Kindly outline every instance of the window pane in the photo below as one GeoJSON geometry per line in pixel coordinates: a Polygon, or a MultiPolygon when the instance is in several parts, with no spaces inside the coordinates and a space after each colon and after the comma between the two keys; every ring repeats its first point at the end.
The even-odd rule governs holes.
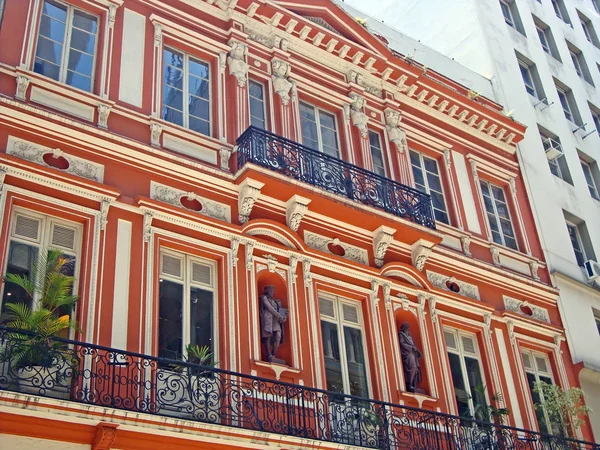
{"type": "Polygon", "coordinates": [[[460,362],[460,357],[453,353],[448,353],[449,363],[450,361],[451,374],[454,388],[455,396],[458,407],[458,412],[461,417],[466,417],[470,418],[472,415],[470,410],[469,401],[470,396],[466,389],[460,362]]]}
{"type": "MultiPolygon", "coordinates": [[[[28,277],[31,275],[32,267],[38,256],[38,248],[26,244],[15,242],[10,242],[9,251],[6,273],[21,275],[28,277]]],[[[4,323],[9,319],[8,312],[6,308],[6,303],[26,303],[31,305],[31,299],[24,289],[12,283],[6,283],[2,300],[2,309],[0,317],[0,324],[4,323]]]]}
{"type": "Polygon", "coordinates": [[[94,54],[95,48],[95,35],[87,32],[76,29],[73,29],[72,31],[70,44],[71,48],[76,49],[89,54],[94,54]]]}
{"type": "Polygon", "coordinates": [[[322,334],[326,376],[327,390],[340,393],[344,392],[344,386],[341,367],[340,356],[339,342],[338,338],[337,325],[325,321],[321,321],[321,330],[322,334]]]}
{"type": "MultiPolygon", "coordinates": [[[[473,403],[476,411],[480,411],[487,406],[487,401],[485,397],[483,381],[478,360],[470,357],[465,357],[465,365],[473,403]]],[[[475,419],[487,421],[493,419],[490,417],[479,417],[476,415],[475,419]]]]}
{"type": "Polygon", "coordinates": [[[38,40],[38,45],[36,55],[37,58],[45,60],[55,64],[59,66],[62,58],[63,44],[52,41],[44,37],[40,36],[38,40]]]}
{"type": "Polygon", "coordinates": [[[158,356],[162,358],[177,359],[182,359],[183,341],[182,319],[183,309],[183,286],[179,284],[164,279],[160,281],[159,299],[159,345],[158,356]]]}
{"type": "Polygon", "coordinates": [[[209,67],[206,63],[196,60],[189,58],[189,71],[190,75],[208,80],[209,78],[209,67]]]}
{"type": "Polygon", "coordinates": [[[210,347],[211,351],[214,351],[213,340],[213,293],[208,291],[197,288],[191,288],[190,293],[190,345],[197,345],[201,347],[206,346],[210,347]]]}
{"type": "Polygon", "coordinates": [[[260,100],[263,100],[263,88],[262,84],[253,81],[249,81],[249,94],[250,96],[260,100]]]}
{"type": "Polygon", "coordinates": [[[201,98],[193,96],[189,96],[189,114],[192,116],[203,119],[207,121],[209,120],[210,110],[209,106],[209,102],[201,98]]]}
{"type": "Polygon", "coordinates": [[[170,65],[183,70],[183,55],[180,53],[170,49],[166,48],[165,47],[163,55],[163,60],[165,65],[170,65]]]}
{"type": "Polygon", "coordinates": [[[92,82],[91,78],[68,70],[67,75],[66,83],[71,86],[80,89],[87,91],[91,91],[91,82],[92,82]]]}
{"type": "Polygon", "coordinates": [[[366,372],[365,361],[363,349],[361,331],[357,329],[348,327],[344,327],[344,337],[346,349],[346,355],[348,367],[348,374],[350,386],[350,394],[356,396],[367,397],[368,395],[366,372]]]}
{"type": "Polygon", "coordinates": [[[96,34],[97,28],[97,20],[96,18],[81,11],[75,11],[73,19],[73,26],[75,27],[93,34],[96,34]]]}
{"type": "Polygon", "coordinates": [[[92,76],[93,64],[94,60],[93,56],[75,50],[71,50],[69,56],[68,69],[79,73],[88,76],[92,76]]]}
{"type": "Polygon", "coordinates": [[[210,124],[208,121],[194,117],[195,116],[190,116],[189,119],[189,128],[194,131],[201,133],[205,135],[210,135],[210,124]]]}
{"type": "Polygon", "coordinates": [[[38,58],[36,58],[34,66],[34,72],[38,73],[51,78],[58,81],[60,74],[60,68],[59,66],[43,60],[38,58]]]}
{"type": "Polygon", "coordinates": [[[180,111],[167,107],[163,107],[162,114],[162,118],[167,121],[178,125],[183,126],[183,113],[180,111]]]}
{"type": "Polygon", "coordinates": [[[207,100],[209,99],[209,84],[208,80],[192,76],[189,76],[189,93],[196,96],[201,97],[207,100]]]}
{"type": "Polygon", "coordinates": [[[333,148],[337,148],[337,139],[336,134],[333,130],[326,128],[321,127],[321,130],[322,142],[324,146],[327,146],[333,148]]]}
{"type": "Polygon", "coordinates": [[[318,150],[318,136],[316,123],[310,120],[307,116],[301,118],[303,144],[313,149],[318,150]]]}
{"type": "MultiPolygon", "coordinates": [[[[539,394],[534,391],[536,380],[535,375],[531,373],[527,373],[527,379],[531,394],[534,405],[538,405],[541,404],[541,400],[539,394]]],[[[539,428],[541,433],[548,433],[548,427],[545,416],[543,411],[538,408],[535,408],[536,416],[538,422],[539,428]]]]}
{"type": "Polygon", "coordinates": [[[40,22],[39,34],[52,40],[62,44],[64,42],[65,30],[65,24],[46,15],[42,14],[40,22]]]}
{"type": "Polygon", "coordinates": [[[164,105],[170,108],[176,109],[183,112],[183,91],[167,85],[163,85],[163,105],[164,105]]]}
{"type": "Polygon", "coordinates": [[[326,127],[335,130],[335,120],[333,115],[326,113],[322,111],[319,111],[319,115],[320,123],[322,127],[326,127]]]}

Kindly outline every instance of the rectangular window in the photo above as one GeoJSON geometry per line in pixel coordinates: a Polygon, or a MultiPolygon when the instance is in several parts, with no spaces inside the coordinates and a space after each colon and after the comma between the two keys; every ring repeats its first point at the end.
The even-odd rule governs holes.
{"type": "MultiPolygon", "coordinates": [[[[81,227],[76,224],[60,220],[50,216],[40,215],[26,211],[17,210],[13,215],[10,226],[10,234],[5,272],[30,277],[35,274],[33,269],[40,255],[51,249],[60,250],[68,261],[64,270],[68,271],[65,275],[76,276],[81,242],[81,227]]],[[[9,303],[25,303],[34,308],[40,299],[38,292],[33,299],[33,305],[31,299],[22,288],[10,283],[5,283],[3,292],[0,319],[0,324],[5,323],[8,318],[6,306],[9,303]]],[[[76,283],[73,287],[73,293],[78,292],[76,283]]],[[[38,273],[37,277],[43,277],[44,273],[38,273]]]]}
{"type": "Polygon", "coordinates": [[[319,297],[321,328],[327,390],[362,397],[369,397],[364,337],[359,303],[347,301],[337,298],[327,298],[319,297]]]}
{"type": "Polygon", "coordinates": [[[373,172],[383,177],[386,177],[386,172],[384,158],[382,149],[381,145],[381,141],[379,133],[373,131],[369,131],[369,137],[371,157],[372,159],[373,172]]]}
{"type": "Polygon", "coordinates": [[[512,27],[516,26],[514,20],[512,16],[512,12],[510,6],[506,1],[502,0],[500,0],[500,4],[504,18],[506,23],[512,27]]]}
{"type": "Polygon", "coordinates": [[[557,92],[565,117],[568,120],[579,126],[582,125],[581,117],[575,101],[574,96],[572,90],[566,87],[562,87],[558,85],[556,85],[557,92]]]}
{"type": "Polygon", "coordinates": [[[573,183],[568,166],[566,159],[563,153],[557,157],[553,159],[548,159],[549,166],[552,174],[557,177],[572,185],[573,183]]]}
{"type": "Polygon", "coordinates": [[[559,61],[561,61],[559,53],[554,39],[550,27],[545,23],[535,16],[532,16],[535,24],[537,33],[543,50],[559,61]]]}
{"type": "Polygon", "coordinates": [[[592,23],[591,20],[584,15],[579,11],[577,11],[584,34],[587,40],[595,46],[600,48],[600,44],[598,38],[592,23]]]}
{"type": "Polygon", "coordinates": [[[94,73],[98,35],[98,22],[97,18],[78,9],[50,0],[44,0],[42,7],[34,66],[35,72],[79,89],[89,92],[93,90],[94,73]]]}
{"type": "Polygon", "coordinates": [[[450,223],[443,190],[441,178],[439,174],[439,169],[437,161],[422,154],[411,150],[410,156],[413,174],[415,181],[415,187],[421,191],[431,195],[435,218],[438,221],[448,224],[450,223]]]}
{"type": "Polygon", "coordinates": [[[591,0],[595,10],[596,10],[596,12],[600,14],[600,0],[591,0]]]}
{"type": "Polygon", "coordinates": [[[517,243],[512,223],[508,206],[503,189],[486,181],[481,180],[480,184],[493,241],[499,244],[504,245],[513,249],[518,250],[517,243]]]}
{"type": "Polygon", "coordinates": [[[578,226],[572,223],[567,223],[568,232],[578,265],[582,267],[587,259],[585,253],[581,237],[578,226]]]}
{"type": "Polygon", "coordinates": [[[537,70],[534,64],[530,64],[526,62],[517,55],[519,65],[523,80],[527,93],[536,98],[542,100],[545,98],[537,72],[537,70]]]}
{"type": "Polygon", "coordinates": [[[593,121],[596,130],[600,135],[600,109],[588,102],[588,106],[589,106],[593,121]]]}
{"type": "MultiPolygon", "coordinates": [[[[550,384],[554,383],[548,358],[546,355],[526,350],[522,352],[522,356],[528,384],[534,405],[543,405],[544,401],[543,394],[534,392],[535,384],[541,381],[550,384]]],[[[546,409],[542,406],[542,408],[535,408],[539,428],[542,433],[552,433],[551,423],[546,409]]]]}
{"type": "Polygon", "coordinates": [[[187,345],[207,346],[214,353],[215,312],[214,308],[216,269],[214,264],[194,257],[190,255],[165,251],[161,251],[160,256],[158,347],[158,357],[179,360],[187,357],[186,352],[187,345]]]}
{"type": "Polygon", "coordinates": [[[567,40],[567,44],[573,65],[575,70],[578,76],[583,79],[587,82],[593,85],[593,81],[583,54],[582,51],[569,42],[567,40]]]}
{"type": "Polygon", "coordinates": [[[163,53],[162,119],[206,135],[210,135],[210,72],[208,64],[178,51],[165,47],[163,53]]]}
{"type": "Polygon", "coordinates": [[[597,175],[597,170],[596,162],[592,163],[582,160],[581,161],[582,169],[587,183],[590,194],[595,200],[600,200],[599,192],[596,181],[597,175]]]}
{"type": "Polygon", "coordinates": [[[480,416],[487,405],[485,391],[485,384],[483,380],[476,336],[451,329],[446,328],[444,332],[453,385],[459,416],[479,420],[489,421],[491,419],[480,416]]]}
{"type": "Polygon", "coordinates": [[[512,27],[525,36],[525,32],[514,0],[499,0],[502,11],[506,24],[512,27]]]}
{"type": "Polygon", "coordinates": [[[600,336],[600,311],[593,309],[594,318],[598,333],[600,336]]]}
{"type": "Polygon", "coordinates": [[[264,90],[264,84],[249,79],[249,86],[248,84],[249,94],[250,125],[262,129],[266,129],[266,114],[264,90]]]}
{"type": "Polygon", "coordinates": [[[551,0],[552,5],[554,9],[556,16],[561,19],[561,20],[567,24],[571,25],[571,22],[565,7],[563,0],[551,0]]]}
{"type": "Polygon", "coordinates": [[[334,115],[308,104],[300,102],[300,110],[302,133],[303,144],[311,148],[322,152],[332,157],[339,158],[339,149],[336,120],[334,115]]]}

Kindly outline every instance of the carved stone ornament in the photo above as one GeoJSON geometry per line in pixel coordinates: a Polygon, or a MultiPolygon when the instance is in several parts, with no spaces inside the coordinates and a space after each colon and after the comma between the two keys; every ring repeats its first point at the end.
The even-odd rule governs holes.
{"type": "Polygon", "coordinates": [[[30,83],[30,79],[28,77],[18,74],[16,80],[17,84],[15,96],[16,99],[21,101],[25,101],[26,99],[26,94],[28,87],[30,83]]]}
{"type": "Polygon", "coordinates": [[[427,270],[426,273],[428,280],[436,287],[446,291],[454,292],[460,295],[471,298],[476,300],[480,300],[480,295],[478,287],[475,285],[459,280],[452,276],[448,276],[440,274],[427,270]],[[450,288],[454,283],[458,288],[458,292],[450,288]]]}
{"type": "Polygon", "coordinates": [[[227,58],[227,62],[230,73],[236,77],[239,86],[243,87],[246,85],[249,66],[246,61],[247,49],[247,45],[235,40],[230,40],[228,44],[231,48],[227,58]]]}
{"type": "Polygon", "coordinates": [[[538,272],[540,266],[538,262],[536,261],[530,261],[529,264],[532,276],[535,281],[540,281],[540,278],[538,272]]]}
{"type": "Polygon", "coordinates": [[[151,211],[146,211],[144,212],[143,233],[143,238],[144,242],[149,242],[151,237],[152,231],[152,222],[154,215],[151,211]]]}
{"type": "Polygon", "coordinates": [[[94,439],[92,443],[91,450],[111,450],[116,441],[118,424],[105,422],[100,422],[96,427],[96,431],[94,437],[94,439]]]}
{"type": "Polygon", "coordinates": [[[289,79],[291,68],[290,64],[280,59],[272,59],[272,79],[274,91],[281,97],[282,103],[286,107],[289,103],[291,97],[295,98],[297,94],[296,91],[296,85],[295,81],[289,79]]]}
{"type": "Polygon", "coordinates": [[[260,194],[260,190],[264,185],[264,183],[248,178],[241,183],[239,192],[238,203],[238,219],[241,224],[244,224],[248,222],[252,209],[260,194]]]}
{"type": "Polygon", "coordinates": [[[231,221],[231,210],[230,206],[198,195],[192,192],[187,192],[165,185],[152,181],[151,184],[150,198],[181,208],[189,209],[182,204],[182,199],[186,200],[199,202],[202,210],[196,211],[200,214],[230,223],[231,221]]]}
{"type": "Polygon", "coordinates": [[[405,133],[400,127],[399,125],[402,119],[400,112],[395,111],[389,108],[385,110],[386,128],[388,135],[390,141],[396,145],[398,151],[401,153],[408,150],[408,145],[405,133]]]}
{"type": "Polygon", "coordinates": [[[297,279],[297,266],[299,261],[298,256],[294,255],[290,255],[289,259],[289,263],[291,278],[292,283],[295,284],[297,279]]]}
{"type": "Polygon", "coordinates": [[[117,7],[118,6],[110,4],[112,5],[109,5],[108,16],[108,22],[109,28],[114,28],[114,26],[116,18],[117,7]]]}
{"type": "Polygon", "coordinates": [[[361,96],[357,94],[350,94],[350,99],[351,103],[350,106],[351,111],[350,112],[352,124],[358,128],[362,137],[364,138],[368,137],[368,125],[369,117],[364,113],[363,109],[365,105],[365,99],[361,96]]]}
{"type": "Polygon", "coordinates": [[[47,167],[53,167],[44,161],[44,156],[50,154],[56,159],[60,158],[66,160],[68,164],[67,168],[62,171],[101,183],[103,182],[104,170],[104,166],[100,164],[89,161],[85,159],[68,154],[59,149],[53,149],[41,146],[31,142],[18,139],[12,136],[9,136],[6,153],[25,160],[47,167]]]}
{"type": "Polygon", "coordinates": [[[160,147],[161,145],[160,139],[163,131],[163,127],[160,124],[152,122],[150,123],[151,139],[151,145],[156,147],[160,147]]]}
{"type": "Polygon", "coordinates": [[[0,166],[0,194],[2,191],[4,186],[5,178],[8,172],[8,168],[4,166],[0,166]]]}
{"type": "Polygon", "coordinates": [[[109,208],[112,202],[113,201],[109,198],[103,198],[101,202],[100,215],[100,226],[101,230],[105,230],[108,220],[108,216],[109,208]]]}
{"type": "Polygon", "coordinates": [[[510,321],[507,321],[507,329],[510,341],[513,345],[515,342],[515,337],[516,339],[514,327],[514,322],[510,321]]]}
{"type": "Polygon", "coordinates": [[[383,290],[384,296],[383,294],[384,299],[384,303],[386,310],[390,310],[392,309],[391,288],[391,284],[387,283],[383,283],[383,290]]]}
{"type": "Polygon", "coordinates": [[[253,241],[247,241],[244,243],[245,245],[246,270],[251,270],[253,269],[254,261],[253,254],[255,242],[253,241]]]}
{"type": "Polygon", "coordinates": [[[429,297],[429,302],[430,314],[432,322],[435,323],[437,322],[437,309],[436,307],[437,301],[434,297],[429,297]]]}
{"type": "Polygon", "coordinates": [[[372,308],[375,309],[380,301],[379,296],[379,288],[382,284],[377,280],[372,278],[371,283],[371,293],[370,293],[372,308]]]}
{"type": "Polygon", "coordinates": [[[307,246],[330,254],[336,254],[330,250],[330,244],[337,247],[341,247],[343,250],[343,254],[338,254],[341,257],[364,265],[368,265],[368,253],[365,249],[342,242],[337,238],[333,239],[308,231],[304,231],[304,240],[307,246]]]}
{"type": "Polygon", "coordinates": [[[468,236],[461,236],[460,239],[462,246],[464,254],[469,257],[472,255],[470,249],[471,242],[471,238],[468,236]]]}
{"type": "Polygon", "coordinates": [[[302,262],[303,274],[303,278],[305,287],[310,287],[312,283],[312,275],[310,271],[311,267],[311,261],[308,259],[304,259],[302,262]]]}
{"type": "Polygon", "coordinates": [[[99,104],[97,107],[98,111],[98,121],[97,125],[101,128],[106,129],[108,128],[108,118],[110,114],[111,110],[111,107],[107,105],[103,104],[99,104]]]}
{"type": "Polygon", "coordinates": [[[550,319],[549,314],[547,309],[534,305],[528,302],[515,299],[507,296],[503,296],[505,310],[509,311],[547,323],[550,323],[550,319]]]}
{"type": "Polygon", "coordinates": [[[493,263],[495,266],[499,266],[501,265],[500,258],[500,250],[497,246],[493,246],[493,244],[490,248],[490,252],[492,256],[493,262],[493,263]]]}
{"type": "Polygon", "coordinates": [[[492,318],[491,314],[487,313],[483,315],[484,323],[484,328],[486,333],[488,337],[491,337],[492,336],[492,332],[491,327],[492,318]]]}
{"type": "Polygon", "coordinates": [[[383,98],[383,91],[381,88],[368,83],[363,75],[353,70],[350,70],[346,77],[348,83],[353,83],[358,85],[364,89],[367,92],[379,98],[383,98]]]}
{"type": "Polygon", "coordinates": [[[239,259],[237,255],[238,255],[239,248],[240,242],[240,238],[236,237],[232,237],[231,242],[232,266],[233,264],[234,268],[236,266],[239,259]]]}
{"type": "Polygon", "coordinates": [[[286,205],[286,221],[287,225],[290,229],[294,231],[298,231],[301,221],[305,215],[308,210],[308,205],[311,201],[310,199],[297,195],[295,195],[289,199],[286,205]]]}
{"type": "Polygon", "coordinates": [[[420,239],[412,245],[411,252],[411,260],[412,264],[417,270],[422,271],[427,259],[431,252],[434,245],[432,242],[427,241],[423,239],[420,239]]]}
{"type": "Polygon", "coordinates": [[[277,267],[278,261],[276,257],[272,255],[266,254],[268,255],[264,255],[265,260],[266,258],[268,271],[272,273],[275,273],[277,267]]]}
{"type": "Polygon", "coordinates": [[[232,149],[227,147],[222,147],[219,149],[220,163],[220,169],[228,172],[230,171],[229,166],[229,161],[232,154],[232,149]]]}
{"type": "Polygon", "coordinates": [[[387,250],[389,246],[393,240],[393,236],[396,230],[382,225],[374,232],[373,239],[373,248],[375,263],[377,267],[382,267],[384,262],[384,258],[387,250]]]}
{"type": "Polygon", "coordinates": [[[163,36],[162,31],[162,25],[155,23],[154,26],[154,43],[155,47],[159,47],[159,49],[162,45],[163,36]]]}

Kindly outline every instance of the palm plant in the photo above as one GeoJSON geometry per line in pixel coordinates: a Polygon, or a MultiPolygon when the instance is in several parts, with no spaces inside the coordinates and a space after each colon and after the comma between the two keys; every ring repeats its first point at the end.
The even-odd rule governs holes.
{"type": "Polygon", "coordinates": [[[9,303],[5,305],[9,315],[8,327],[25,331],[29,333],[11,333],[9,339],[13,344],[3,350],[10,351],[10,359],[17,368],[36,366],[50,367],[65,345],[54,340],[66,330],[76,328],[76,322],[70,319],[70,313],[79,297],[72,294],[74,277],[68,274],[72,261],[62,255],[62,251],[51,249],[46,254],[42,254],[34,265],[30,276],[9,273],[4,276],[4,282],[14,284],[22,288],[29,298],[29,302],[9,303]],[[38,307],[33,306],[37,299],[38,307]]]}

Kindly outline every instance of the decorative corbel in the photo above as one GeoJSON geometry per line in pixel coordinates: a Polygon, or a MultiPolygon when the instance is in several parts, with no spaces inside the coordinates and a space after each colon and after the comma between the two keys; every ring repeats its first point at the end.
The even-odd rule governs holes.
{"type": "Polygon", "coordinates": [[[24,101],[26,100],[26,94],[28,87],[30,83],[30,79],[24,75],[18,74],[16,78],[17,85],[16,90],[15,97],[17,100],[24,101]]]}
{"type": "Polygon", "coordinates": [[[450,149],[447,149],[447,148],[443,150],[444,158],[445,163],[447,168],[450,169],[452,164],[450,149]]]}
{"type": "Polygon", "coordinates": [[[163,36],[162,31],[162,25],[155,23],[154,26],[154,46],[158,48],[162,47],[163,36]]]}
{"type": "Polygon", "coordinates": [[[163,131],[163,127],[160,124],[153,122],[150,123],[151,139],[151,145],[155,147],[160,147],[161,145],[160,139],[163,131]]]}
{"type": "Polygon", "coordinates": [[[417,270],[422,271],[428,257],[431,253],[434,245],[434,243],[427,241],[423,239],[420,239],[412,245],[411,252],[411,260],[412,264],[417,270]]]}
{"type": "Polygon", "coordinates": [[[402,305],[402,309],[405,311],[409,311],[410,309],[410,302],[407,296],[403,294],[399,294],[398,297],[402,305]]]}
{"type": "Polygon", "coordinates": [[[227,147],[221,147],[219,150],[220,162],[220,166],[221,170],[229,172],[230,170],[229,165],[229,161],[232,154],[232,149],[231,149],[227,147]]]}
{"type": "Polygon", "coordinates": [[[509,179],[509,185],[511,193],[514,196],[516,196],[517,192],[516,183],[514,176],[509,179]]]}
{"type": "Polygon", "coordinates": [[[383,283],[383,291],[384,303],[386,310],[390,310],[392,309],[391,288],[391,284],[389,283],[383,283]]]}
{"type": "Polygon", "coordinates": [[[94,438],[91,448],[91,450],[111,450],[116,441],[118,424],[114,423],[104,422],[100,422],[96,427],[94,438]]]}
{"type": "Polygon", "coordinates": [[[295,284],[297,280],[297,266],[299,261],[298,256],[294,255],[290,255],[289,260],[289,264],[292,283],[293,284],[295,284]]]}
{"type": "Polygon", "coordinates": [[[398,151],[401,153],[408,150],[408,145],[405,133],[400,127],[399,125],[402,119],[401,113],[387,107],[385,111],[386,127],[388,134],[389,140],[396,145],[398,151]]]}
{"type": "Polygon", "coordinates": [[[0,166],[0,192],[2,192],[4,186],[5,178],[8,172],[8,168],[4,166],[0,166]]]}
{"type": "Polygon", "coordinates": [[[389,246],[393,240],[393,236],[396,230],[382,225],[374,232],[373,239],[373,249],[374,253],[375,263],[378,268],[383,266],[385,254],[389,246]]]}
{"type": "Polygon", "coordinates": [[[109,4],[108,17],[108,24],[110,29],[113,29],[115,24],[116,18],[117,6],[112,4],[110,6],[109,4]]]}
{"type": "Polygon", "coordinates": [[[516,337],[515,336],[514,326],[514,322],[509,320],[506,324],[507,324],[507,328],[510,341],[514,344],[515,342],[516,337]]]}
{"type": "Polygon", "coordinates": [[[301,196],[296,194],[289,199],[286,204],[286,221],[287,225],[290,229],[294,231],[298,231],[301,222],[303,218],[308,210],[308,205],[312,200],[301,196]]]}
{"type": "Polygon", "coordinates": [[[143,233],[143,238],[144,242],[148,242],[150,241],[152,220],[154,216],[154,213],[150,211],[146,211],[144,212],[143,233]]]}
{"type": "Polygon", "coordinates": [[[232,265],[235,267],[237,264],[239,257],[238,259],[238,254],[240,242],[240,238],[234,236],[231,240],[231,245],[232,265]]]}
{"type": "Polygon", "coordinates": [[[272,255],[264,255],[264,257],[267,261],[267,265],[269,273],[275,273],[276,268],[278,263],[278,261],[276,257],[272,255]]]}
{"type": "Polygon", "coordinates": [[[379,288],[382,284],[377,280],[372,278],[371,283],[371,292],[370,294],[372,307],[375,309],[380,299],[378,294],[379,292],[379,288]]]}
{"type": "Polygon", "coordinates": [[[100,212],[100,226],[101,230],[105,230],[108,220],[108,216],[109,208],[112,202],[113,201],[109,198],[104,197],[101,201],[100,212]]]}
{"type": "Polygon", "coordinates": [[[423,316],[424,316],[426,312],[426,308],[427,298],[425,294],[423,293],[418,293],[417,295],[418,303],[419,303],[418,307],[419,313],[423,316]]]}
{"type": "Polygon", "coordinates": [[[228,64],[230,73],[236,77],[239,87],[243,87],[246,85],[249,66],[246,61],[246,57],[248,48],[246,44],[235,40],[230,40],[228,43],[231,49],[227,57],[227,64],[228,64]]]}
{"type": "Polygon", "coordinates": [[[491,314],[487,313],[483,315],[484,323],[484,328],[486,333],[490,338],[492,335],[491,326],[492,318],[491,314]]]}
{"type": "Polygon", "coordinates": [[[492,245],[490,248],[490,252],[492,256],[494,266],[499,266],[501,265],[500,258],[500,251],[499,247],[492,245]]]}
{"type": "Polygon", "coordinates": [[[530,269],[531,273],[532,276],[535,281],[540,281],[540,278],[538,273],[539,267],[539,263],[536,261],[530,261],[529,264],[530,269]]]}
{"type": "Polygon", "coordinates": [[[248,178],[241,183],[240,188],[238,202],[238,218],[240,223],[243,224],[247,223],[253,207],[260,194],[260,190],[264,185],[264,183],[248,178]]]}
{"type": "Polygon", "coordinates": [[[474,179],[475,182],[477,183],[479,179],[479,177],[477,169],[477,163],[475,160],[471,159],[469,161],[471,168],[472,175],[474,179]]]}
{"type": "Polygon", "coordinates": [[[469,257],[472,256],[470,249],[471,241],[471,240],[470,236],[461,236],[460,238],[464,254],[469,257]]]}
{"type": "Polygon", "coordinates": [[[254,261],[253,254],[255,242],[253,241],[246,241],[244,242],[245,246],[246,268],[247,270],[251,270],[253,269],[254,261]]]}
{"type": "Polygon", "coordinates": [[[303,273],[303,278],[305,287],[309,288],[312,284],[312,275],[310,271],[311,267],[311,262],[309,259],[305,259],[302,261],[303,273]]]}
{"type": "Polygon", "coordinates": [[[436,307],[437,301],[434,297],[429,297],[429,306],[431,319],[433,323],[437,323],[437,311],[436,307]]]}
{"type": "Polygon", "coordinates": [[[227,59],[228,55],[227,52],[220,52],[218,55],[219,72],[220,74],[224,74],[227,66],[227,59]]]}
{"type": "Polygon", "coordinates": [[[564,336],[560,334],[556,333],[553,337],[555,347],[557,351],[562,353],[561,348],[561,344],[563,340],[565,340],[564,336]]]}
{"type": "Polygon", "coordinates": [[[97,124],[99,128],[107,129],[108,127],[108,118],[110,114],[111,110],[111,107],[105,104],[100,103],[97,107],[98,113],[98,120],[97,124]]]}
{"type": "Polygon", "coordinates": [[[369,117],[364,113],[363,109],[366,102],[364,98],[358,94],[352,93],[350,96],[350,113],[352,124],[358,128],[362,137],[367,139],[368,135],[368,125],[369,117]]]}
{"type": "Polygon", "coordinates": [[[272,80],[274,91],[281,97],[282,105],[287,106],[291,98],[296,96],[296,81],[290,80],[291,66],[289,63],[280,59],[272,59],[272,80]]]}

